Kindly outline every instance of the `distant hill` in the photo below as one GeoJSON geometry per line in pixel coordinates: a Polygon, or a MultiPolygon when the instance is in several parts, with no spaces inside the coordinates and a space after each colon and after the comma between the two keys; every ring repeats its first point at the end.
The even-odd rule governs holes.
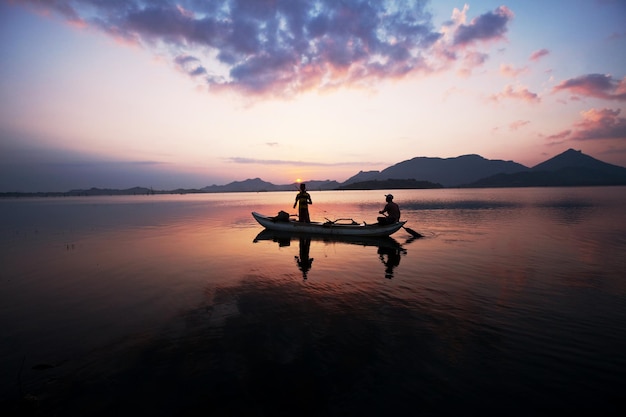
{"type": "Polygon", "coordinates": [[[101,196],[124,195],[148,195],[160,193],[149,188],[143,187],[135,187],[127,189],[119,189],[97,188],[93,187],[89,189],[78,189],[72,190],[63,194],[67,196],[101,196]]]}
{"type": "Polygon", "coordinates": [[[626,168],[621,167],[603,162],[573,149],[568,150],[536,166],[527,171],[510,174],[502,173],[484,178],[467,185],[467,187],[477,188],[482,187],[520,187],[543,186],[585,186],[608,185],[626,185],[626,168]]]}
{"type": "Polygon", "coordinates": [[[596,159],[583,153],[579,150],[570,149],[545,161],[533,167],[532,170],[536,172],[539,171],[557,171],[564,168],[574,167],[595,169],[608,172],[613,171],[617,172],[626,170],[623,168],[603,162],[596,159]]]}
{"type": "Polygon", "coordinates": [[[418,157],[398,163],[379,172],[375,171],[361,172],[348,180],[344,184],[373,180],[402,179],[408,179],[413,178],[417,180],[441,184],[445,187],[451,187],[476,181],[485,177],[501,173],[513,173],[529,170],[525,166],[512,161],[494,160],[489,160],[477,155],[465,155],[460,157],[447,158],[418,157]]]}
{"type": "Polygon", "coordinates": [[[219,186],[217,185],[213,185],[202,188],[201,191],[209,193],[216,192],[252,192],[275,191],[279,191],[280,187],[268,182],[264,181],[259,178],[249,179],[243,181],[238,181],[232,182],[226,185],[219,186]]]}
{"type": "Polygon", "coordinates": [[[374,170],[370,171],[360,171],[355,175],[347,179],[343,184],[345,185],[359,182],[363,182],[373,180],[375,180],[380,173],[380,171],[374,170]]]}
{"type": "MultiPolygon", "coordinates": [[[[254,192],[277,191],[295,191],[299,190],[299,184],[294,182],[295,183],[280,185],[275,185],[269,182],[264,181],[258,178],[241,181],[236,181],[222,186],[214,185],[205,187],[200,190],[203,192],[211,193],[220,192],[254,192]]],[[[338,188],[340,184],[336,181],[327,180],[321,181],[316,180],[306,181],[307,190],[333,190],[338,188]]]]}
{"type": "MultiPolygon", "coordinates": [[[[338,189],[341,184],[336,181],[332,180],[326,180],[322,181],[316,180],[305,181],[306,187],[308,191],[315,191],[334,190],[338,189]]],[[[289,190],[295,190],[299,189],[299,183],[293,183],[289,185],[289,190]]]]}
{"type": "Polygon", "coordinates": [[[349,190],[371,190],[394,189],[430,189],[443,188],[442,184],[437,184],[426,181],[417,181],[414,179],[388,179],[383,181],[376,180],[356,182],[339,186],[339,189],[349,190]]]}

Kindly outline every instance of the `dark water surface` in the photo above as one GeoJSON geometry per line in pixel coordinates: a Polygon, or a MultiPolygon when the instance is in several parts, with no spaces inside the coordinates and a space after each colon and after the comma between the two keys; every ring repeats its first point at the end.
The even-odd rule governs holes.
{"type": "MultiPolygon", "coordinates": [[[[66,416],[111,415],[295,416],[472,415],[531,416],[575,411],[579,415],[622,415],[626,373],[626,187],[471,190],[394,190],[407,226],[427,236],[416,241],[403,229],[387,239],[353,241],[266,235],[250,215],[251,211],[273,214],[290,208],[296,192],[0,200],[0,411],[66,416]]],[[[312,220],[344,218],[373,222],[384,203],[383,191],[313,192],[312,220]]]]}

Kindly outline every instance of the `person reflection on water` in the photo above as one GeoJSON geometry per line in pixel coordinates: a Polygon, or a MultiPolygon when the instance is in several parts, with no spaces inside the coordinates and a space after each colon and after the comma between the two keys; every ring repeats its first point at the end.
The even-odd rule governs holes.
{"type": "Polygon", "coordinates": [[[383,210],[379,211],[379,214],[383,214],[387,213],[387,215],[383,217],[378,217],[377,219],[379,224],[390,224],[398,222],[400,219],[400,209],[398,205],[393,201],[393,197],[394,198],[392,194],[385,195],[386,199],[386,204],[383,210]]]}
{"type": "Polygon", "coordinates": [[[293,207],[294,209],[299,203],[299,212],[298,216],[300,222],[310,223],[310,219],[309,215],[308,206],[309,204],[313,204],[311,198],[309,194],[306,190],[306,187],[304,183],[300,183],[300,191],[297,195],[293,207]]]}
{"type": "Polygon", "coordinates": [[[309,257],[311,241],[311,237],[300,237],[299,245],[299,256],[295,256],[296,261],[299,268],[302,272],[304,281],[305,279],[306,281],[308,272],[312,268],[312,263],[314,259],[309,257]]]}
{"type": "Polygon", "coordinates": [[[385,266],[385,278],[389,279],[393,278],[394,274],[394,268],[398,266],[400,262],[401,256],[401,249],[391,248],[386,248],[381,246],[378,250],[379,259],[385,266]]]}

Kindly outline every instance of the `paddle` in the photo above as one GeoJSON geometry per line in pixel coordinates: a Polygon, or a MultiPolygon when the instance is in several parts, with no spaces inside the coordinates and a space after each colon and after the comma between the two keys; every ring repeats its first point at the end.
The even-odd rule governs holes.
{"type": "Polygon", "coordinates": [[[410,228],[403,226],[401,227],[404,229],[415,238],[420,238],[424,236],[418,232],[417,232],[410,228]]]}
{"type": "MultiPolygon", "coordinates": [[[[406,227],[404,225],[401,227],[414,237],[416,238],[420,238],[424,236],[418,232],[417,232],[410,228],[406,227]]],[[[383,215],[387,216],[384,212],[383,215]]]]}

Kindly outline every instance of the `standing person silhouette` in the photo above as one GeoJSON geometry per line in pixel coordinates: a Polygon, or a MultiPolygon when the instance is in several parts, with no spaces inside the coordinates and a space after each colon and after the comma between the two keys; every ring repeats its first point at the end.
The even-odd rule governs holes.
{"type": "Polygon", "coordinates": [[[310,223],[310,219],[309,215],[308,206],[309,204],[313,204],[311,198],[309,194],[306,190],[306,187],[304,183],[300,183],[300,191],[297,195],[293,207],[294,209],[299,203],[299,221],[302,222],[310,223]]]}

